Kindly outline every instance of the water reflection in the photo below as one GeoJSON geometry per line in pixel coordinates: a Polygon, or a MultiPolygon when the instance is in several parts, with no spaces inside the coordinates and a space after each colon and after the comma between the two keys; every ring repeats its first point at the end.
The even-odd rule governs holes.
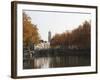
{"type": "Polygon", "coordinates": [[[43,58],[42,56],[42,58],[38,58],[34,59],[34,68],[49,68],[50,66],[51,58],[47,57],[43,58]]]}
{"type": "Polygon", "coordinates": [[[73,50],[72,50],[67,49],[48,49],[44,50],[40,50],[34,51],[33,56],[32,54],[30,58],[30,55],[27,55],[28,53],[29,52],[24,52],[24,54],[23,58],[24,57],[23,61],[24,65],[23,63],[23,69],[30,69],[34,68],[32,69],[47,68],[52,68],[63,67],[67,67],[82,66],[87,66],[91,65],[91,60],[90,49],[73,50]],[[26,53],[26,56],[25,54],[26,53]]]}
{"type": "Polygon", "coordinates": [[[87,56],[58,56],[54,57],[44,57],[36,58],[32,61],[34,61],[33,68],[47,68],[60,67],[65,67],[78,66],[83,66],[90,65],[90,60],[88,59],[91,59],[87,56]]]}

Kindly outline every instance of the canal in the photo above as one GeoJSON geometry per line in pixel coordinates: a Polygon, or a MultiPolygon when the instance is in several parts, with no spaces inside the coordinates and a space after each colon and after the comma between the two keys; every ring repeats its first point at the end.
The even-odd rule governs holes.
{"type": "Polygon", "coordinates": [[[64,50],[60,49],[52,49],[46,50],[48,49],[44,50],[39,50],[35,51],[35,55],[34,53],[32,60],[31,58],[30,63],[31,68],[35,69],[44,68],[52,68],[63,67],[67,67],[82,66],[87,66],[91,65],[90,49],[83,49],[77,50],[63,49],[64,50]]]}

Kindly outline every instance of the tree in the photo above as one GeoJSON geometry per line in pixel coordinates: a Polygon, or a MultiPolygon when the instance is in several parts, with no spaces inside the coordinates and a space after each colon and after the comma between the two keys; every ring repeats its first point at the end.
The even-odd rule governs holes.
{"type": "Polygon", "coordinates": [[[51,46],[56,47],[54,46],[59,46],[60,44],[60,39],[59,41],[60,37],[60,34],[55,34],[51,40],[50,42],[51,46]]]}
{"type": "Polygon", "coordinates": [[[32,25],[31,19],[24,11],[23,16],[23,40],[24,46],[28,46],[30,42],[35,43],[33,44],[38,44],[40,39],[40,37],[38,31],[37,25],[33,24],[32,25]]]}
{"type": "Polygon", "coordinates": [[[84,23],[78,26],[79,27],[75,29],[70,32],[69,31],[63,32],[64,33],[54,35],[52,39],[51,40],[51,46],[60,46],[69,47],[73,46],[79,48],[90,48],[91,43],[90,45],[91,41],[91,34],[90,36],[91,32],[91,26],[89,22],[87,21],[84,22],[84,23]]]}

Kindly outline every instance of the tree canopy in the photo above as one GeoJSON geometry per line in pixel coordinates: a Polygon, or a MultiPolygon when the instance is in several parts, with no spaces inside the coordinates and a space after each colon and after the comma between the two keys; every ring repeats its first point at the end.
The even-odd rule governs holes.
{"type": "Polygon", "coordinates": [[[31,42],[35,44],[39,44],[38,43],[40,39],[40,37],[37,26],[38,25],[32,24],[31,19],[24,11],[23,16],[23,41],[25,46],[28,46],[29,44],[29,42],[31,42]]]}
{"type": "Polygon", "coordinates": [[[51,42],[51,46],[66,46],[64,47],[74,46],[78,48],[90,48],[91,39],[90,41],[91,35],[90,36],[91,31],[91,27],[90,22],[86,21],[84,23],[78,26],[79,27],[75,29],[69,32],[69,31],[64,32],[60,34],[56,34],[52,37],[51,42]]]}

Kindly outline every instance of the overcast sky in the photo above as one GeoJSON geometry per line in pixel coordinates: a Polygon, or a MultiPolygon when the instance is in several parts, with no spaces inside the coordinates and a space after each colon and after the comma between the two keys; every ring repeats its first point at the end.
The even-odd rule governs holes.
{"type": "Polygon", "coordinates": [[[61,33],[67,31],[67,30],[70,31],[76,28],[86,20],[89,21],[91,20],[91,14],[81,13],[77,13],[69,12],[71,13],[67,12],[55,12],[41,11],[30,11],[24,10],[25,13],[29,16],[30,16],[33,24],[37,25],[37,26],[39,30],[40,35],[42,39],[48,41],[48,32],[51,31],[52,35],[52,36],[57,33],[61,33]]]}

